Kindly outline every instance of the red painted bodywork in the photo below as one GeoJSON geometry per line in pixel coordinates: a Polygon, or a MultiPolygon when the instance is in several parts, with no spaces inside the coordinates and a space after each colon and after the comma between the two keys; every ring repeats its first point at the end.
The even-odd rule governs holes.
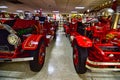
{"type": "MultiPolygon", "coordinates": [[[[91,61],[95,62],[112,63],[116,62],[116,63],[120,62],[120,53],[119,48],[120,50],[119,46],[120,48],[120,40],[119,42],[120,36],[120,32],[118,32],[118,30],[111,29],[110,26],[109,21],[108,23],[102,22],[103,23],[96,24],[96,25],[91,27],[91,31],[93,31],[93,38],[91,39],[93,43],[93,46],[92,47],[88,49],[89,54],[88,59],[91,61]],[[116,50],[114,49],[118,49],[118,51],[116,50]]],[[[103,64],[99,65],[95,65],[91,63],[87,62],[87,66],[88,65],[92,67],[99,67],[99,68],[112,66],[116,67],[120,66],[120,65],[112,65],[114,64],[109,65],[105,65],[103,64]]]]}
{"type": "Polygon", "coordinates": [[[87,48],[87,47],[91,47],[92,45],[92,41],[88,38],[79,34],[80,33],[74,32],[70,34],[72,35],[71,36],[75,37],[74,38],[74,40],[72,43],[72,47],[74,45],[74,41],[78,41],[77,42],[77,44],[80,46],[87,48]]]}
{"type": "Polygon", "coordinates": [[[30,35],[22,44],[23,51],[24,50],[33,50],[37,49],[39,43],[43,36],[41,35],[30,35]]]}
{"type": "Polygon", "coordinates": [[[89,62],[89,61],[85,63],[89,66],[95,68],[108,68],[112,66],[113,67],[117,67],[118,69],[120,65],[118,64],[110,64],[113,63],[120,63],[120,34],[119,29],[115,30],[110,28],[111,24],[110,25],[110,20],[103,20],[100,22],[96,23],[92,26],[87,27],[85,28],[86,32],[89,31],[93,32],[92,33],[92,37],[90,36],[92,38],[87,38],[87,34],[85,38],[85,36],[83,36],[77,32],[75,24],[73,27],[75,28],[71,28],[75,30],[71,30],[68,25],[68,28],[67,25],[64,24],[64,29],[70,32],[71,33],[66,33],[71,35],[69,36],[74,36],[74,40],[72,42],[72,46],[74,46],[74,41],[77,41],[77,43],[80,47],[84,47],[87,48],[88,52],[88,59],[91,61],[97,63],[95,64],[89,62]],[[103,63],[103,64],[96,64],[100,62],[103,63]],[[105,63],[109,63],[108,64],[104,64],[105,63]],[[86,38],[86,40],[83,39],[86,38]],[[84,42],[87,41],[86,43],[84,42]]]}
{"type": "MultiPolygon", "coordinates": [[[[54,25],[53,25],[49,22],[45,22],[44,24],[40,24],[40,22],[35,20],[29,20],[18,19],[14,20],[6,20],[4,23],[4,24],[13,25],[10,27],[16,31],[23,30],[21,29],[33,28],[34,32],[33,30],[32,32],[20,35],[19,36],[21,39],[21,43],[11,51],[1,51],[0,49],[0,59],[2,60],[6,60],[7,62],[7,59],[23,58],[30,57],[29,51],[34,50],[36,50],[38,46],[39,42],[40,44],[41,39],[44,40],[45,44],[45,48],[50,42],[51,38],[47,39],[46,36],[46,35],[50,34],[48,35],[54,36],[56,27],[58,26],[54,25]]],[[[16,35],[18,35],[17,33],[16,35]]]]}
{"type": "Polygon", "coordinates": [[[70,34],[74,32],[76,32],[77,24],[78,23],[67,23],[70,25],[64,24],[63,26],[65,30],[66,35],[67,34],[70,34]]]}
{"type": "Polygon", "coordinates": [[[78,35],[80,36],[76,36],[75,38],[79,46],[86,47],[91,47],[92,45],[92,43],[90,39],[84,36],[78,35]]]}
{"type": "MultiPolygon", "coordinates": [[[[76,32],[78,24],[76,23],[72,24],[74,23],[72,23],[71,22],[69,26],[64,24],[64,26],[63,24],[66,34],[70,34],[69,35],[74,37],[74,38],[77,42],[79,46],[86,47],[91,47],[92,45],[92,41],[88,38],[84,36],[80,35],[77,31],[76,32]]],[[[74,40],[72,44],[73,46],[74,44],[74,40]]]]}

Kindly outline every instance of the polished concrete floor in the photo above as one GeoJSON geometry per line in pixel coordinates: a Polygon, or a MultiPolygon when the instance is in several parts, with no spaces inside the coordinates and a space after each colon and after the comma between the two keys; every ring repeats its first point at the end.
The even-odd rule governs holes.
{"type": "Polygon", "coordinates": [[[0,80],[120,80],[120,72],[95,72],[88,70],[88,72],[84,74],[76,74],[75,70],[74,69],[72,58],[72,48],[69,41],[66,37],[64,33],[62,28],[57,32],[57,36],[56,40],[53,40],[50,45],[51,46],[47,47],[46,58],[45,63],[41,71],[37,73],[30,71],[28,62],[24,62],[10,63],[0,63],[0,80]]]}

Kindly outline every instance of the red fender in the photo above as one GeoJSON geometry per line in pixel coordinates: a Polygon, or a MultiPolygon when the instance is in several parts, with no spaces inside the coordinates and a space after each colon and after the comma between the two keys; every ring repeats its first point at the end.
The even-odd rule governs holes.
{"type": "Polygon", "coordinates": [[[64,25],[64,28],[67,34],[71,33],[70,32],[70,28],[66,25],[64,25]]]}
{"type": "Polygon", "coordinates": [[[84,36],[80,35],[78,36],[76,36],[75,39],[77,42],[79,46],[84,47],[92,47],[92,41],[88,38],[84,36]]]}
{"type": "Polygon", "coordinates": [[[36,49],[38,45],[40,40],[41,40],[43,36],[41,35],[35,35],[33,34],[31,35],[23,42],[22,47],[23,50],[35,50],[36,49]]]}

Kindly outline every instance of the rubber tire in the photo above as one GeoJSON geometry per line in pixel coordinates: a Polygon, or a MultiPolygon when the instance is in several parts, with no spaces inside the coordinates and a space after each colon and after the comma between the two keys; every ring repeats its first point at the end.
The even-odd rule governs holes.
{"type": "Polygon", "coordinates": [[[87,48],[81,47],[76,44],[78,43],[75,43],[73,47],[73,61],[75,69],[78,74],[84,74],[87,70],[88,69],[84,66],[86,66],[86,62],[88,55],[87,48]],[[75,65],[74,60],[74,48],[76,47],[78,51],[78,63],[79,64],[75,65]]]}
{"type": "Polygon", "coordinates": [[[53,39],[56,39],[57,36],[56,33],[58,31],[54,30],[54,35],[53,39]]]}
{"type": "Polygon", "coordinates": [[[40,49],[42,44],[44,44],[44,41],[43,40],[41,41],[40,42],[37,49],[32,51],[30,51],[30,56],[31,56],[35,59],[29,62],[30,70],[34,72],[39,72],[42,68],[44,64],[45,60],[45,55],[46,53],[44,51],[44,58],[42,59],[44,59],[42,64],[39,64],[38,55],[39,57],[39,49],[40,49]]]}

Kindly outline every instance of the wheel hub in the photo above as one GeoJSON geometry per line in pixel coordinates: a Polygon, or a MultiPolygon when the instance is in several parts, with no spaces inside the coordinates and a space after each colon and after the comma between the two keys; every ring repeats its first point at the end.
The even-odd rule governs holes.
{"type": "Polygon", "coordinates": [[[39,64],[43,64],[44,63],[45,53],[45,46],[43,45],[41,45],[41,47],[39,51],[39,64]]]}

